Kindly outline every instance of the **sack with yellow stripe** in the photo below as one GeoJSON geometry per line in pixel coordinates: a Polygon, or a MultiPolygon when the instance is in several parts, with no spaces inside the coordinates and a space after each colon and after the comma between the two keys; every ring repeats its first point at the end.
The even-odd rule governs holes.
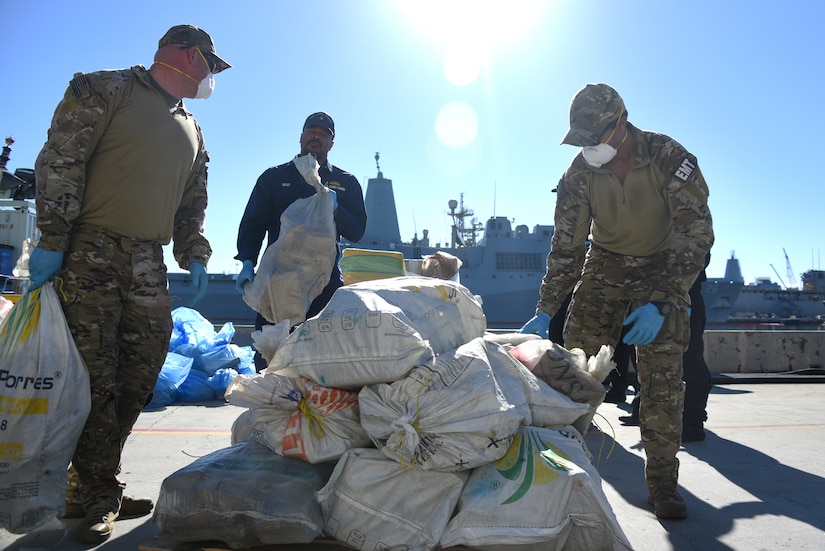
{"type": "Polygon", "coordinates": [[[67,468],[90,408],[90,392],[88,372],[70,333],[55,290],[47,284],[21,297],[0,325],[0,512],[0,528],[13,533],[25,533],[59,522],[58,515],[64,511],[67,485],[67,468]]]}

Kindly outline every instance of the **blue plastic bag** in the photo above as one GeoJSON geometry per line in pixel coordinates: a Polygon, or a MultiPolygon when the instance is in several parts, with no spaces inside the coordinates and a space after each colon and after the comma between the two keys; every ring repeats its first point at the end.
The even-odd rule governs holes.
{"type": "Polygon", "coordinates": [[[208,383],[218,397],[223,398],[227,388],[238,374],[238,371],[232,368],[220,368],[214,375],[209,378],[208,383]]]}
{"type": "Polygon", "coordinates": [[[235,332],[233,324],[229,321],[223,325],[220,331],[216,333],[212,324],[197,311],[189,308],[179,307],[172,311],[173,329],[170,339],[170,347],[168,351],[193,358],[225,346],[231,342],[235,332]]]}
{"type": "Polygon", "coordinates": [[[196,369],[191,369],[186,379],[180,386],[177,391],[177,400],[181,402],[193,402],[215,400],[215,391],[208,385],[209,375],[206,373],[196,369]]]}
{"type": "Polygon", "coordinates": [[[173,352],[169,352],[159,375],[156,383],[152,400],[146,409],[161,407],[168,405],[176,401],[179,387],[187,378],[191,370],[193,359],[173,352]]]}
{"type": "Polygon", "coordinates": [[[213,375],[218,369],[226,367],[235,367],[240,363],[241,357],[240,347],[232,343],[218,347],[214,350],[205,353],[195,358],[193,368],[204,372],[209,375],[213,375]]]}

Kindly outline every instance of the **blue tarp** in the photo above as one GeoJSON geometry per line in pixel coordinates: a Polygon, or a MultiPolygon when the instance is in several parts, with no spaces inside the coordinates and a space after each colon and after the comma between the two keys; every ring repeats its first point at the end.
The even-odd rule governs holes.
{"type": "Polygon", "coordinates": [[[153,398],[147,409],[161,407],[176,402],[195,402],[222,398],[228,386],[238,374],[255,374],[254,353],[251,347],[240,347],[231,343],[234,333],[233,323],[225,323],[217,333],[213,325],[195,310],[181,307],[172,311],[173,328],[166,360],[156,383],[153,398]]]}

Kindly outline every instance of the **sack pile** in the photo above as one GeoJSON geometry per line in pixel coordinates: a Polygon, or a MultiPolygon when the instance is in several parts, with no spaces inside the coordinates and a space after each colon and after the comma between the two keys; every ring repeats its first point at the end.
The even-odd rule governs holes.
{"type": "Polygon", "coordinates": [[[307,543],[323,534],[353,548],[424,550],[462,545],[480,549],[631,549],[602,491],[600,479],[577,427],[590,421],[600,398],[587,392],[572,397],[557,388],[571,387],[569,377],[602,387],[594,375],[604,378],[611,364],[609,347],[592,359],[552,344],[539,354],[536,337],[487,335],[481,305],[458,282],[422,277],[401,277],[342,286],[319,316],[309,319],[283,340],[263,373],[238,376],[225,392],[228,402],[248,408],[232,425],[233,447],[217,451],[164,480],[153,519],[179,541],[220,540],[235,548],[276,543],[307,543]],[[259,453],[262,448],[280,460],[267,462],[265,475],[237,462],[227,462],[225,454],[259,453]],[[324,483],[289,493],[289,502],[270,503],[260,496],[264,482],[276,494],[297,479],[317,481],[320,476],[324,483]],[[240,491],[220,485],[220,477],[236,477],[253,487],[247,499],[238,501],[240,491]],[[195,498],[187,481],[196,469],[202,483],[195,498]],[[515,354],[530,358],[533,369],[549,356],[537,374],[511,353],[521,347],[515,354]],[[266,530],[229,529],[226,518],[244,528],[259,522],[266,530]],[[558,363],[564,364],[560,381],[545,379],[558,363]]]}

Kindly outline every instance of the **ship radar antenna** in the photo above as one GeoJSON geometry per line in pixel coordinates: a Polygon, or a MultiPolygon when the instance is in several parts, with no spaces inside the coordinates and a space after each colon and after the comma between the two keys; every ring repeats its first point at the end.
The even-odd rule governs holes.
{"type": "Polygon", "coordinates": [[[13,137],[9,136],[5,138],[5,145],[2,149],[2,154],[0,154],[0,169],[6,170],[5,169],[10,156],[11,151],[11,147],[14,143],[13,137]]]}

